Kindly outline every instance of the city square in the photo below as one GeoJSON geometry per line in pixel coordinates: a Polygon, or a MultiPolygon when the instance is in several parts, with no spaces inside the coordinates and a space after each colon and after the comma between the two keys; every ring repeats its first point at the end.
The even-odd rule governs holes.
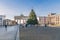
{"type": "Polygon", "coordinates": [[[60,40],[60,0],[0,0],[0,40],[60,40]]]}
{"type": "Polygon", "coordinates": [[[28,27],[26,28],[27,27],[22,28],[21,26],[20,30],[19,28],[20,34],[19,38],[20,36],[20,40],[60,40],[60,27],[46,27],[42,26],[44,27],[38,26],[40,27],[35,26],[37,27],[33,26],[28,27]]]}

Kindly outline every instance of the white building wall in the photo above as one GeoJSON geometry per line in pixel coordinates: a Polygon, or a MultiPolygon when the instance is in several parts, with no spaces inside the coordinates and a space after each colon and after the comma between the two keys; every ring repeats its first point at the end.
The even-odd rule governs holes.
{"type": "Polygon", "coordinates": [[[4,15],[0,15],[0,25],[3,25],[3,21],[5,18],[5,16],[4,15]]]}

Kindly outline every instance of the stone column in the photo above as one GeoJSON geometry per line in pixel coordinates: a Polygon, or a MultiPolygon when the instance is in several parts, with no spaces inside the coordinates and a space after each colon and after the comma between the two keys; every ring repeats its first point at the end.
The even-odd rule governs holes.
{"type": "Polygon", "coordinates": [[[23,25],[24,23],[24,18],[23,20],[23,25]]]}
{"type": "Polygon", "coordinates": [[[17,18],[17,22],[18,24],[18,20],[17,18]]]}
{"type": "Polygon", "coordinates": [[[20,20],[20,25],[21,23],[21,18],[20,20]]]}

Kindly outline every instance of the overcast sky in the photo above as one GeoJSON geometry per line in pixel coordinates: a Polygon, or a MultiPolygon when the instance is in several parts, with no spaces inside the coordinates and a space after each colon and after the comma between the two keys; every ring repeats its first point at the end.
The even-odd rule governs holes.
{"type": "Polygon", "coordinates": [[[27,15],[29,15],[30,12],[32,8],[33,8],[37,15],[38,16],[44,16],[49,15],[47,14],[52,12],[53,13],[58,13],[59,15],[60,11],[60,0],[0,0],[0,15],[6,15],[6,17],[12,19],[14,16],[22,14],[27,15]]]}

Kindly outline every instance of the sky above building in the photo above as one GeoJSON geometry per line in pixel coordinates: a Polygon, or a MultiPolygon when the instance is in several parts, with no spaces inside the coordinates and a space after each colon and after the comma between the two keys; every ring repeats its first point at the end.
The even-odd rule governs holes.
{"type": "Polygon", "coordinates": [[[60,0],[0,0],[0,15],[6,15],[6,17],[12,19],[13,17],[18,15],[19,17],[20,14],[29,15],[29,14],[31,10],[31,9],[35,9],[34,10],[37,16],[46,16],[50,13],[58,13],[59,15],[60,11],[60,0]]]}

